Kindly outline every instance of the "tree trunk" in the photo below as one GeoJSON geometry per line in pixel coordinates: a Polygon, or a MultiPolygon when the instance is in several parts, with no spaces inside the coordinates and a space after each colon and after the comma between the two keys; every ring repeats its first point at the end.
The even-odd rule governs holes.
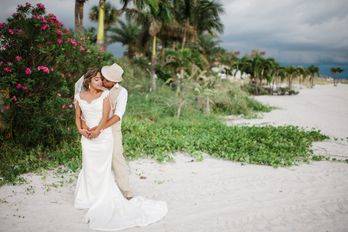
{"type": "Polygon", "coordinates": [[[337,85],[337,80],[335,75],[333,75],[333,81],[335,88],[337,85]]]}
{"type": "Polygon", "coordinates": [[[179,99],[179,104],[177,114],[178,119],[181,115],[182,108],[184,104],[184,100],[182,96],[180,96],[179,99]]]}
{"type": "Polygon", "coordinates": [[[98,24],[97,41],[97,45],[101,48],[99,49],[105,50],[104,43],[105,38],[104,37],[105,32],[104,31],[104,25],[105,7],[105,0],[99,0],[99,7],[98,24]]]}
{"type": "Polygon", "coordinates": [[[153,35],[152,50],[151,68],[151,76],[152,78],[150,91],[155,91],[157,86],[156,85],[157,78],[156,71],[157,58],[156,49],[157,44],[156,43],[157,39],[156,34],[154,37],[153,35]]]}
{"type": "Polygon", "coordinates": [[[75,32],[79,35],[81,35],[83,31],[83,21],[84,5],[84,1],[79,0],[75,0],[75,32]]]}
{"type": "Polygon", "coordinates": [[[177,117],[180,117],[182,108],[184,104],[184,100],[182,92],[182,88],[181,87],[184,73],[184,69],[182,67],[180,70],[180,74],[176,84],[177,84],[177,87],[176,92],[177,96],[179,99],[178,109],[177,113],[177,117]]]}
{"type": "Polygon", "coordinates": [[[209,96],[206,96],[205,112],[205,114],[210,114],[210,101],[209,96]]]}
{"type": "Polygon", "coordinates": [[[185,22],[184,27],[184,31],[182,43],[182,50],[184,48],[186,43],[187,37],[187,30],[189,23],[188,18],[185,22]]]}

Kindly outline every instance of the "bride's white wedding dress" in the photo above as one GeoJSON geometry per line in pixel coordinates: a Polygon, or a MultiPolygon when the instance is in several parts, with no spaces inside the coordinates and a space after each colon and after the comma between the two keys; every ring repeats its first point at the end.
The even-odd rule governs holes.
{"type": "MultiPolygon", "coordinates": [[[[135,226],[145,226],[160,220],[166,215],[168,210],[166,202],[162,201],[156,201],[139,196],[135,196],[130,200],[126,200],[117,185],[114,178],[111,167],[112,163],[113,139],[111,126],[101,132],[97,138],[91,140],[82,136],[81,140],[82,148],[82,168],[78,176],[76,187],[74,194],[74,207],[80,209],[89,209],[84,218],[84,222],[89,223],[91,229],[108,231],[115,230],[119,230],[135,226]]],[[[74,96],[80,107],[87,126],[91,128],[99,124],[102,117],[103,105],[103,99],[108,96],[109,91],[105,90],[100,97],[89,103],[85,100],[81,99],[78,94],[74,96]]]]}

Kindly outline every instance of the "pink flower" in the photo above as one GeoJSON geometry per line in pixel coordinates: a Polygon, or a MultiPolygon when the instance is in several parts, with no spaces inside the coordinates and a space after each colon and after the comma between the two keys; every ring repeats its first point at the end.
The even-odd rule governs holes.
{"type": "Polygon", "coordinates": [[[47,24],[45,24],[41,26],[41,30],[44,31],[50,28],[49,27],[47,24]]]}
{"type": "Polygon", "coordinates": [[[16,89],[19,89],[17,90],[22,89],[22,85],[19,83],[16,84],[16,89]]]}
{"type": "Polygon", "coordinates": [[[25,93],[28,89],[28,87],[27,86],[23,84],[17,83],[16,85],[16,89],[18,90],[22,90],[21,89],[25,91],[25,93]]]}
{"type": "Polygon", "coordinates": [[[10,109],[10,105],[4,105],[3,107],[4,111],[6,111],[10,109]]]}
{"type": "Polygon", "coordinates": [[[3,29],[5,27],[5,23],[0,22],[0,29],[3,29]]]}
{"type": "Polygon", "coordinates": [[[33,15],[32,18],[39,20],[40,20],[41,17],[38,15],[33,15]]]}
{"type": "Polygon", "coordinates": [[[37,68],[38,70],[43,72],[47,74],[49,74],[50,71],[48,67],[44,66],[38,66],[37,68]]]}
{"type": "Polygon", "coordinates": [[[8,29],[9,34],[13,35],[14,34],[14,30],[12,29],[8,29]]]}
{"type": "Polygon", "coordinates": [[[29,88],[25,85],[22,85],[22,89],[26,92],[28,89],[29,88]]]}
{"type": "Polygon", "coordinates": [[[42,23],[47,23],[47,22],[46,18],[42,17],[40,19],[42,23]]]}
{"type": "Polygon", "coordinates": [[[57,19],[57,17],[53,14],[48,14],[48,21],[57,25],[59,22],[57,19]]]}
{"type": "Polygon", "coordinates": [[[56,32],[58,36],[62,36],[62,34],[63,34],[61,30],[57,29],[59,30],[56,30],[56,32]]]}
{"type": "Polygon", "coordinates": [[[85,51],[85,48],[82,46],[80,46],[80,50],[81,52],[85,51]]]}
{"type": "Polygon", "coordinates": [[[57,39],[57,41],[58,45],[59,45],[63,44],[63,40],[61,39],[57,39]]]}
{"type": "Polygon", "coordinates": [[[5,67],[4,70],[6,73],[11,73],[12,72],[12,68],[10,67],[5,67]]]}
{"type": "Polygon", "coordinates": [[[28,77],[31,73],[31,70],[28,66],[25,70],[25,73],[28,77]]]}
{"type": "Polygon", "coordinates": [[[43,4],[39,3],[35,5],[38,6],[36,7],[42,10],[45,10],[45,6],[43,4]]]}
{"type": "Polygon", "coordinates": [[[17,102],[17,100],[16,96],[14,96],[10,99],[14,102],[17,102]]]}
{"type": "Polygon", "coordinates": [[[16,56],[15,58],[17,62],[21,61],[22,59],[22,57],[20,56],[16,56]]]}
{"type": "Polygon", "coordinates": [[[8,44],[7,44],[2,45],[4,46],[0,46],[0,50],[5,50],[10,47],[9,46],[8,44]]]}
{"type": "Polygon", "coordinates": [[[71,43],[74,47],[78,45],[77,41],[74,39],[70,38],[69,37],[68,42],[70,42],[70,45],[71,43]]]}

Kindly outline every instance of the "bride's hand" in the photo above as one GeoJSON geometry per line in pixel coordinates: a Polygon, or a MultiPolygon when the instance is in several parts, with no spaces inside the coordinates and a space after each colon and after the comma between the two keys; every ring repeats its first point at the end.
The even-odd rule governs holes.
{"type": "Polygon", "coordinates": [[[80,134],[87,138],[91,137],[90,136],[90,132],[86,129],[80,129],[79,132],[80,134]]]}

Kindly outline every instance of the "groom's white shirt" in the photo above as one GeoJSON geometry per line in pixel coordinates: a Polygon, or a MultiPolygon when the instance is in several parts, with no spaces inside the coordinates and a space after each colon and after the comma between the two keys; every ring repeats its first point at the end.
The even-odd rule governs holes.
{"type": "Polygon", "coordinates": [[[120,119],[121,120],[125,112],[126,108],[127,100],[128,96],[128,92],[124,87],[120,86],[119,86],[115,88],[121,88],[118,96],[116,100],[116,108],[114,114],[115,115],[117,115],[120,119]]]}

